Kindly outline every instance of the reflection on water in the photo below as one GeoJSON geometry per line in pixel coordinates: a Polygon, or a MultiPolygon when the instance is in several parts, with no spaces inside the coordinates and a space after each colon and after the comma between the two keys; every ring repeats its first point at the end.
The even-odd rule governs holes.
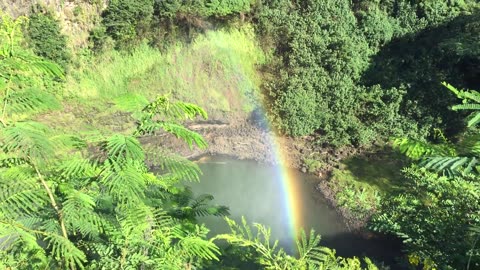
{"type": "MultiPolygon", "coordinates": [[[[243,215],[251,225],[254,221],[271,227],[272,239],[278,239],[282,247],[291,252],[293,251],[293,240],[288,229],[289,217],[285,205],[286,197],[282,190],[282,184],[277,169],[273,166],[259,164],[253,161],[238,160],[226,157],[201,158],[199,165],[203,173],[200,183],[188,183],[196,195],[208,193],[215,197],[214,204],[226,205],[230,208],[231,218],[240,222],[243,215]]],[[[391,256],[398,255],[398,245],[389,246],[391,242],[383,240],[376,242],[372,240],[366,240],[348,232],[344,224],[334,210],[328,207],[324,199],[319,192],[315,191],[314,184],[316,179],[310,176],[296,172],[292,172],[299,183],[300,191],[296,199],[301,200],[299,204],[304,215],[302,223],[307,233],[312,228],[323,237],[322,244],[336,249],[338,254],[344,256],[359,256],[366,255],[380,257],[388,261],[391,256]]],[[[211,236],[221,233],[229,232],[228,227],[223,219],[218,217],[205,217],[198,220],[205,223],[212,230],[211,236]]]]}

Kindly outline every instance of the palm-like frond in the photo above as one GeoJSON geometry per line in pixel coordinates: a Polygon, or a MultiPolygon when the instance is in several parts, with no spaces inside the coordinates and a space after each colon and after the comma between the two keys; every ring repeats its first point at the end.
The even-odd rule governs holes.
{"type": "MultiPolygon", "coordinates": [[[[251,232],[253,231],[242,216],[242,225],[235,224],[237,223],[229,218],[225,218],[231,230],[231,234],[224,234],[218,235],[213,239],[222,239],[232,244],[244,247],[252,247],[260,255],[258,258],[258,262],[267,269],[295,269],[291,262],[296,262],[295,259],[286,254],[282,249],[277,249],[278,241],[274,242],[273,246],[270,245],[270,240],[271,230],[260,224],[253,224],[257,230],[257,234],[255,235],[251,232]]],[[[297,265],[300,266],[299,261],[297,265]]]]}
{"type": "Polygon", "coordinates": [[[301,264],[309,266],[311,268],[319,267],[323,265],[327,265],[333,263],[331,262],[336,262],[335,252],[328,248],[319,246],[321,238],[319,235],[316,235],[313,229],[310,232],[308,239],[303,229],[300,234],[300,239],[296,241],[297,245],[297,249],[299,254],[299,259],[298,259],[301,264]]]}
{"type": "Polygon", "coordinates": [[[56,109],[60,107],[58,102],[53,95],[39,90],[36,88],[31,88],[21,91],[14,91],[10,93],[8,103],[8,113],[13,114],[36,113],[48,110],[56,109]]]}
{"type": "Polygon", "coordinates": [[[19,223],[4,221],[0,221],[0,237],[7,240],[2,242],[0,248],[7,250],[19,245],[21,249],[30,250],[35,250],[37,254],[40,253],[45,261],[47,260],[43,247],[40,246],[38,240],[41,239],[47,243],[52,255],[58,262],[63,262],[68,266],[78,266],[79,268],[83,268],[83,263],[86,262],[86,255],[80,250],[70,241],[64,237],[55,233],[50,233],[42,231],[34,230],[28,228],[19,223]]]}
{"type": "Polygon", "coordinates": [[[60,235],[54,234],[47,234],[44,240],[48,242],[49,247],[54,258],[58,261],[63,261],[69,267],[75,265],[82,269],[83,269],[83,265],[86,261],[86,257],[84,253],[79,249],[70,241],[64,237],[60,235]]]}
{"type": "Polygon", "coordinates": [[[44,191],[38,184],[34,178],[32,170],[26,167],[13,167],[4,170],[0,179],[0,213],[6,218],[10,218],[15,219],[15,218],[27,215],[36,215],[41,207],[46,204],[46,200],[44,191]]]}
{"type": "Polygon", "coordinates": [[[66,198],[63,204],[62,212],[65,222],[72,232],[73,231],[80,232],[82,235],[91,237],[96,236],[103,231],[102,220],[94,211],[95,203],[94,198],[85,193],[80,192],[69,187],[63,192],[66,193],[66,198]]]}
{"type": "Polygon", "coordinates": [[[55,168],[60,176],[65,179],[78,178],[88,178],[97,176],[100,171],[100,169],[97,163],[90,160],[82,157],[78,155],[72,156],[68,159],[60,161],[62,162],[55,168]]]}
{"type": "Polygon", "coordinates": [[[205,149],[208,145],[202,136],[196,132],[192,131],[181,125],[173,123],[164,122],[162,123],[158,123],[157,125],[164,130],[169,133],[183,140],[188,144],[190,148],[192,148],[194,143],[201,149],[205,149]]]}
{"type": "Polygon", "coordinates": [[[140,111],[144,108],[149,104],[148,100],[142,95],[130,93],[117,97],[114,101],[116,106],[120,109],[129,112],[135,112],[140,111]]]}
{"type": "MultiPolygon", "coordinates": [[[[472,90],[458,90],[453,86],[445,82],[441,83],[455,94],[459,98],[463,100],[463,104],[456,105],[452,106],[452,110],[480,110],[480,93],[476,91],[472,90]],[[473,101],[475,103],[469,103],[473,101]]],[[[470,127],[477,125],[480,121],[480,112],[473,112],[468,122],[467,126],[470,127]]]]}
{"type": "Polygon", "coordinates": [[[480,110],[480,104],[467,103],[465,104],[460,104],[452,106],[452,109],[455,110],[480,110]]]}
{"type": "Polygon", "coordinates": [[[439,172],[444,172],[447,176],[451,177],[460,173],[468,174],[473,173],[479,174],[477,167],[479,163],[478,158],[473,156],[471,157],[444,157],[439,156],[435,157],[427,157],[423,159],[420,163],[420,165],[426,168],[439,172]]]}
{"type": "Polygon", "coordinates": [[[229,208],[225,206],[213,205],[209,204],[214,198],[212,195],[208,194],[203,194],[191,200],[190,205],[192,211],[195,216],[206,216],[210,215],[217,216],[225,216],[229,215],[229,208]]]}
{"type": "Polygon", "coordinates": [[[219,249],[212,241],[204,240],[208,231],[208,229],[203,226],[195,225],[195,229],[193,233],[190,233],[186,235],[182,235],[177,232],[176,237],[180,239],[178,243],[178,248],[180,248],[182,252],[186,253],[188,257],[193,258],[197,258],[208,260],[218,260],[218,255],[220,255],[219,249]]]}
{"type": "Polygon", "coordinates": [[[4,220],[0,220],[0,237],[2,240],[0,243],[0,249],[3,251],[11,251],[15,253],[21,253],[21,251],[27,251],[26,253],[32,252],[30,253],[36,254],[36,258],[44,262],[44,266],[47,262],[47,257],[45,252],[43,248],[39,245],[37,237],[38,233],[29,230],[20,223],[14,223],[10,221],[4,220]]]}

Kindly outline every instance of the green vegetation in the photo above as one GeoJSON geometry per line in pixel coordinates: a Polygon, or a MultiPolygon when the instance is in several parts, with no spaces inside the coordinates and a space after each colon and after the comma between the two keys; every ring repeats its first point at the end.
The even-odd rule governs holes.
{"type": "Polygon", "coordinates": [[[66,37],[61,32],[59,24],[49,13],[42,13],[38,12],[31,15],[28,22],[27,31],[28,44],[32,47],[35,54],[56,63],[66,70],[71,61],[70,53],[68,49],[66,37]]]}
{"type": "Polygon", "coordinates": [[[408,180],[405,184],[407,188],[401,193],[385,201],[379,214],[374,218],[372,228],[378,231],[395,234],[404,241],[409,257],[410,263],[414,265],[422,265],[424,269],[461,269],[469,265],[471,270],[477,268],[480,262],[478,255],[479,247],[475,245],[476,237],[471,228],[480,224],[480,212],[479,195],[480,187],[478,179],[470,177],[458,177],[451,179],[440,177],[436,174],[414,167],[403,170],[408,180]]]}
{"type": "MultiPolygon", "coordinates": [[[[184,127],[181,122],[199,117],[207,119],[207,113],[201,108],[191,103],[173,101],[162,94],[137,110],[133,109],[146,101],[141,98],[135,99],[132,107],[130,98],[119,101],[119,106],[131,110],[137,128],[130,134],[113,134],[105,136],[96,131],[86,136],[66,135],[32,119],[40,112],[54,108],[54,98],[47,95],[45,99],[31,88],[46,94],[44,87],[50,86],[49,81],[64,78],[60,67],[33,54],[24,47],[20,29],[24,20],[23,16],[15,20],[3,15],[1,19],[0,84],[2,107],[0,122],[0,144],[2,151],[0,157],[0,236],[2,240],[0,251],[0,266],[5,269],[184,269],[199,268],[211,261],[219,261],[220,249],[213,241],[221,238],[238,247],[253,247],[253,260],[267,269],[363,269],[359,260],[336,257],[334,251],[318,245],[321,238],[312,231],[308,238],[304,233],[298,242],[299,258],[288,255],[275,244],[270,246],[269,231],[261,225],[257,226],[258,236],[252,237],[252,230],[244,223],[241,228],[227,219],[233,233],[219,236],[215,239],[207,239],[208,228],[196,222],[195,217],[203,215],[223,215],[229,213],[227,208],[207,204],[213,198],[207,195],[195,198],[180,184],[181,180],[197,181],[200,171],[196,164],[162,148],[145,148],[138,139],[144,135],[169,134],[181,139],[191,147],[205,148],[207,144],[200,135],[184,127]],[[147,161],[159,166],[159,171],[153,173],[147,165],[147,161]]],[[[369,260],[365,259],[368,269],[377,269],[369,260]]]]}
{"type": "Polygon", "coordinates": [[[134,0],[114,0],[109,2],[107,9],[102,13],[102,21],[106,35],[110,36],[115,42],[116,48],[131,48],[134,46],[139,44],[147,35],[153,15],[153,8],[154,0],[142,0],[138,1],[134,0]]]}
{"type": "Polygon", "coordinates": [[[337,204],[376,231],[404,239],[404,250],[411,266],[426,269],[475,269],[480,267],[479,245],[480,209],[478,112],[467,113],[480,108],[480,94],[472,89],[480,89],[480,2],[475,0],[425,1],[395,0],[197,0],[112,0],[101,10],[99,1],[88,1],[95,9],[76,3],[47,11],[34,7],[28,19],[21,16],[14,20],[1,12],[0,45],[0,186],[0,267],[7,269],[219,269],[257,268],[263,269],[376,269],[370,260],[338,258],[333,250],[319,246],[319,237],[313,233],[301,235],[297,242],[299,256],[291,256],[270,241],[270,230],[259,224],[237,224],[227,218],[231,233],[207,239],[208,228],[196,221],[198,216],[228,214],[228,206],[212,205],[213,197],[207,194],[195,197],[181,181],[196,181],[200,172],[195,164],[161,147],[151,149],[139,143],[144,135],[169,135],[179,137],[190,147],[207,148],[205,140],[198,134],[186,128],[182,123],[211,115],[215,120],[255,118],[266,103],[267,117],[278,133],[311,143],[318,151],[305,151],[300,159],[311,174],[335,166],[327,183],[337,204]],[[333,148],[356,147],[364,151],[387,149],[393,137],[392,147],[407,157],[400,157],[389,149],[386,158],[350,157],[336,164],[338,157],[324,157],[333,148]],[[78,48],[83,41],[68,40],[64,34],[91,23],[88,47],[78,48]],[[153,173],[147,163],[159,166],[160,170],[153,173]]]}
{"type": "MultiPolygon", "coordinates": [[[[477,268],[480,264],[477,229],[480,225],[480,184],[478,176],[478,131],[474,131],[472,135],[457,144],[452,144],[445,139],[442,145],[432,145],[409,139],[399,140],[398,147],[408,156],[420,161],[421,169],[416,166],[404,169],[404,173],[408,179],[405,190],[400,194],[386,200],[380,213],[374,218],[372,226],[374,230],[396,234],[405,241],[409,254],[409,260],[414,265],[422,264],[425,269],[433,269],[439,267],[443,269],[457,269],[465,266],[477,268]]],[[[443,83],[446,87],[463,100],[462,104],[452,106],[452,110],[477,110],[480,100],[478,91],[468,91],[458,90],[449,84],[443,83]]],[[[469,118],[468,127],[472,128],[479,122],[480,116],[479,112],[474,112],[469,118]]]]}
{"type": "Polygon", "coordinates": [[[374,187],[367,183],[361,182],[357,179],[348,171],[334,170],[328,184],[329,186],[335,194],[335,199],[339,206],[349,210],[350,213],[360,220],[365,219],[380,206],[381,198],[380,192],[374,187]]]}
{"type": "Polygon", "coordinates": [[[246,26],[238,30],[221,31],[211,32],[204,36],[198,37],[189,45],[178,44],[171,46],[163,52],[144,44],[132,50],[128,53],[113,51],[108,52],[93,58],[81,68],[72,72],[72,76],[68,78],[66,89],[73,98],[80,98],[84,100],[96,100],[98,105],[107,101],[114,101],[117,105],[120,100],[133,95],[141,95],[150,99],[155,97],[159,93],[171,94],[176,98],[199,104],[212,113],[225,111],[250,112],[255,108],[259,89],[259,80],[255,70],[255,66],[264,62],[265,57],[253,38],[253,33],[250,27],[246,26]]]}
{"type": "MultiPolygon", "coordinates": [[[[472,31],[478,23],[478,16],[470,15],[479,5],[474,1],[431,1],[427,3],[415,1],[356,1],[354,5],[348,1],[338,0],[320,1],[311,0],[307,1],[266,1],[259,9],[257,31],[266,49],[273,51],[274,59],[268,66],[270,76],[265,83],[265,91],[270,102],[270,111],[279,129],[291,135],[319,134],[319,141],[335,145],[364,145],[393,136],[407,135],[411,137],[425,138],[434,126],[454,133],[459,131],[458,121],[460,116],[442,109],[453,100],[452,96],[438,94],[438,82],[446,80],[456,83],[465,76],[474,78],[475,67],[478,63],[478,56],[468,44],[467,40],[478,43],[478,38],[472,31]],[[473,70],[466,74],[461,63],[471,63],[473,70]],[[442,63],[451,63],[448,67],[442,63]]],[[[469,82],[465,79],[460,86],[469,82]]]]}

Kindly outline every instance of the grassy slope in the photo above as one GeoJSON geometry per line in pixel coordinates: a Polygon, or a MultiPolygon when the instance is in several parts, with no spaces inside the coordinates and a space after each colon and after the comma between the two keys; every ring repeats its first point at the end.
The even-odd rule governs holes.
{"type": "Polygon", "coordinates": [[[265,55],[256,43],[252,28],[247,26],[237,30],[228,30],[212,31],[200,36],[190,45],[180,44],[172,46],[163,52],[145,45],[140,46],[128,54],[115,51],[109,51],[100,56],[88,58],[82,62],[79,68],[72,69],[67,79],[64,97],[64,111],[42,116],[42,120],[55,123],[62,128],[72,131],[95,129],[120,131],[131,127],[122,112],[139,106],[161,94],[169,94],[177,99],[195,103],[205,108],[211,116],[221,116],[225,114],[246,115],[255,108],[259,90],[260,81],[255,66],[265,61],[265,55]]]}

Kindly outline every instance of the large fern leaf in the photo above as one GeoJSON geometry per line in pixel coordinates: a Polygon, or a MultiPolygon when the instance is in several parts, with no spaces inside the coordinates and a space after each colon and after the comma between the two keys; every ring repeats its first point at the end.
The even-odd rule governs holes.
{"type": "Polygon", "coordinates": [[[144,122],[139,128],[142,134],[153,134],[159,130],[163,130],[185,141],[192,150],[194,142],[200,149],[205,149],[208,145],[201,135],[187,128],[182,125],[170,122],[163,122],[161,121],[153,122],[144,122]]]}
{"type": "Polygon", "coordinates": [[[94,212],[95,202],[94,198],[83,192],[78,191],[70,187],[64,189],[63,187],[66,199],[63,203],[62,212],[65,222],[70,229],[70,231],[79,232],[85,236],[91,237],[96,236],[103,231],[103,222],[98,214],[94,212]]]}
{"type": "Polygon", "coordinates": [[[105,149],[109,157],[117,162],[130,161],[144,161],[145,155],[142,147],[139,141],[135,137],[131,136],[127,136],[116,134],[107,139],[105,145],[105,149]]]}
{"type": "Polygon", "coordinates": [[[182,180],[195,181],[199,181],[199,176],[201,173],[201,171],[197,164],[179,155],[163,149],[156,147],[150,147],[146,149],[147,159],[152,165],[156,166],[160,169],[159,173],[168,174],[167,177],[173,177],[182,180]]]}
{"type": "Polygon", "coordinates": [[[3,144],[3,150],[6,152],[12,152],[18,154],[18,156],[26,158],[27,160],[32,159],[39,161],[49,161],[54,155],[54,151],[55,147],[49,139],[48,137],[49,129],[45,126],[36,122],[19,122],[12,125],[0,129],[0,139],[3,144]]]}
{"type": "Polygon", "coordinates": [[[108,169],[104,171],[101,175],[100,183],[104,185],[112,196],[122,202],[127,201],[138,201],[144,198],[144,194],[146,186],[146,180],[144,174],[135,167],[127,165],[128,166],[121,166],[115,162],[109,161],[108,169]]]}
{"type": "Polygon", "coordinates": [[[58,261],[63,261],[69,267],[74,265],[79,267],[79,268],[83,269],[83,265],[86,261],[86,255],[79,249],[70,241],[64,237],[56,234],[49,234],[44,238],[48,243],[50,249],[51,247],[51,252],[54,258],[58,261]]]}

